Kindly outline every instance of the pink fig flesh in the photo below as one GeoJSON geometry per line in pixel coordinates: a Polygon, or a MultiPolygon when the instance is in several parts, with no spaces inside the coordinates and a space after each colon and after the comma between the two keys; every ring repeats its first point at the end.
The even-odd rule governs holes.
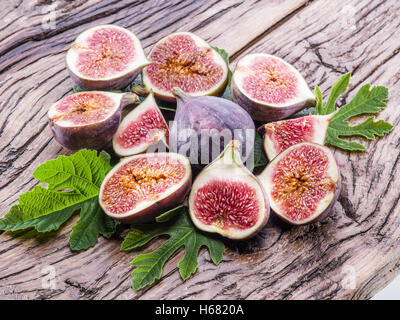
{"type": "Polygon", "coordinates": [[[152,93],[147,96],[147,98],[128,114],[122,121],[113,139],[113,148],[116,154],[121,157],[128,156],[144,152],[156,144],[161,141],[166,146],[168,145],[169,135],[169,130],[166,122],[162,114],[157,105],[152,93]]]}
{"type": "Polygon", "coordinates": [[[48,116],[51,130],[57,142],[67,149],[76,150],[84,148],[93,149],[100,149],[106,147],[111,141],[113,136],[117,130],[121,120],[121,111],[124,106],[137,101],[138,97],[130,92],[125,94],[106,92],[93,91],[89,92],[80,92],[64,98],[60,100],[51,106],[48,112],[48,116]]]}
{"type": "Polygon", "coordinates": [[[71,77],[78,87],[84,90],[107,90],[120,89],[129,85],[139,73],[144,66],[150,64],[145,56],[139,40],[133,33],[128,30],[118,26],[112,25],[101,25],[89,29],[80,34],[72,45],[67,54],[67,66],[71,77]]]}
{"type": "Polygon", "coordinates": [[[195,96],[212,95],[216,95],[222,92],[226,86],[228,77],[228,67],[224,59],[208,44],[202,39],[190,32],[176,32],[162,39],[154,45],[148,57],[153,62],[143,70],[143,82],[146,88],[153,91],[156,97],[168,101],[176,101],[175,97],[172,93],[173,87],[179,87],[185,92],[195,96]]]}
{"type": "Polygon", "coordinates": [[[159,215],[183,202],[190,189],[191,183],[191,168],[189,160],[185,157],[181,155],[173,153],[147,153],[126,158],[120,161],[106,176],[101,186],[99,196],[99,203],[106,214],[112,218],[119,220],[125,223],[139,223],[152,221],[159,215]]]}
{"type": "Polygon", "coordinates": [[[300,143],[290,147],[273,159],[259,176],[259,178],[263,185],[267,193],[272,210],[281,218],[291,224],[298,225],[308,224],[314,222],[322,220],[331,210],[339,195],[341,186],[341,179],[339,170],[332,152],[327,147],[312,143],[300,143]]]}
{"type": "Polygon", "coordinates": [[[259,180],[242,164],[240,157],[240,143],[236,140],[232,140],[221,155],[201,171],[195,180],[189,198],[189,210],[192,221],[199,229],[208,232],[217,233],[227,238],[237,240],[250,238],[260,231],[267,222],[269,217],[269,205],[267,197],[263,187],[259,180]]]}
{"type": "Polygon", "coordinates": [[[268,159],[271,160],[284,150],[293,145],[304,142],[313,142],[322,145],[324,144],[328,126],[333,115],[311,115],[292,119],[284,120],[268,123],[258,128],[258,132],[263,136],[263,148],[268,159]]]}
{"type": "Polygon", "coordinates": [[[249,54],[240,59],[232,76],[231,91],[233,101],[237,103],[249,112],[253,119],[260,121],[273,121],[286,118],[303,109],[315,105],[315,98],[301,74],[291,65],[278,57],[266,54],[259,53],[257,54],[249,54]]]}

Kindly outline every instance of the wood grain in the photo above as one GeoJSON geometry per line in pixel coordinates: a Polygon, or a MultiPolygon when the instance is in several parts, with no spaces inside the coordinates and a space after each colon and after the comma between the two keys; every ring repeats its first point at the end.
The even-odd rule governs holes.
{"type": "MultiPolygon", "coordinates": [[[[394,0],[349,1],[344,9],[327,0],[312,1],[307,6],[305,1],[90,1],[59,1],[55,30],[44,30],[42,24],[49,2],[37,1],[35,5],[17,5],[1,17],[9,22],[0,26],[0,185],[1,215],[5,214],[21,193],[31,189],[37,182],[31,177],[34,169],[41,163],[66,152],[54,140],[47,125],[46,114],[48,106],[71,92],[72,83],[67,74],[64,63],[66,50],[78,33],[94,24],[115,23],[126,27],[137,33],[147,51],[156,40],[176,30],[191,30],[213,44],[226,49],[234,59],[248,52],[267,52],[281,56],[301,70],[311,87],[319,84],[325,93],[340,74],[352,71],[351,91],[340,99],[340,105],[350,100],[363,82],[389,86],[390,96],[388,108],[378,116],[396,125],[399,121],[400,86],[399,81],[399,46],[397,41],[399,2],[394,0]]],[[[221,265],[213,266],[205,249],[199,256],[199,272],[183,283],[177,271],[177,263],[183,256],[182,251],[166,264],[161,281],[143,291],[133,292],[130,286],[130,262],[136,254],[118,252],[124,231],[110,241],[101,238],[96,246],[79,254],[69,251],[67,240],[73,221],[69,222],[58,232],[47,235],[38,235],[33,232],[5,233],[0,236],[0,298],[13,299],[242,299],[315,299],[368,298],[397,273],[400,252],[397,245],[400,235],[398,163],[399,155],[399,131],[397,127],[388,137],[371,142],[361,141],[368,147],[369,153],[357,154],[335,153],[342,172],[343,190],[332,215],[322,223],[298,228],[289,227],[273,217],[263,231],[253,239],[245,242],[227,243],[228,248],[221,265]],[[47,289],[42,286],[47,266],[53,266],[56,273],[56,289],[47,289]]],[[[143,251],[155,249],[161,242],[156,241],[143,251]]]]}

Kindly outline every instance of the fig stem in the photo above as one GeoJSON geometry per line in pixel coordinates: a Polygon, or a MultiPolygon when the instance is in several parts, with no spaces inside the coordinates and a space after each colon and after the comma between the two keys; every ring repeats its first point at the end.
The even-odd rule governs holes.
{"type": "Polygon", "coordinates": [[[221,158],[223,158],[225,162],[225,164],[231,164],[236,163],[240,165],[241,163],[239,151],[240,151],[240,141],[236,140],[231,140],[227,145],[221,156],[221,158]]]}
{"type": "Polygon", "coordinates": [[[129,92],[125,92],[127,93],[123,93],[123,96],[121,100],[121,107],[122,109],[128,105],[136,103],[138,100],[139,102],[139,98],[137,94],[129,92]]]}
{"type": "Polygon", "coordinates": [[[189,95],[187,94],[182,90],[178,87],[174,87],[173,89],[172,87],[172,92],[175,97],[183,99],[189,97],[189,95]]]}
{"type": "Polygon", "coordinates": [[[137,85],[136,86],[132,86],[131,88],[131,92],[137,95],[142,97],[146,97],[150,93],[147,89],[137,85]]]}

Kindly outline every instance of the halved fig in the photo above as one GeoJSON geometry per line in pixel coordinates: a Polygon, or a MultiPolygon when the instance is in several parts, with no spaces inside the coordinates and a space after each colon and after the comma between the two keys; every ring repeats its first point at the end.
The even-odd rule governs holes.
{"type": "Polygon", "coordinates": [[[121,111],[126,105],[134,103],[138,100],[138,96],[132,93],[118,93],[94,91],[88,92],[80,92],[66,97],[60,100],[51,106],[48,112],[50,127],[57,142],[67,149],[76,150],[84,148],[95,149],[101,149],[109,144],[118,128],[121,120],[121,111]]]}
{"type": "Polygon", "coordinates": [[[111,90],[124,88],[130,84],[138,74],[142,68],[150,63],[145,56],[139,40],[133,33],[126,29],[115,25],[100,25],[89,29],[80,34],[76,39],[67,53],[66,61],[68,70],[71,77],[78,87],[84,90],[111,90]]]}
{"type": "Polygon", "coordinates": [[[162,114],[157,105],[152,92],[147,97],[147,98],[128,114],[126,116],[122,121],[116,133],[113,138],[113,148],[116,154],[122,157],[136,154],[144,152],[150,147],[160,142],[168,146],[169,132],[167,124],[162,114]]]}
{"type": "Polygon", "coordinates": [[[258,128],[258,132],[263,136],[263,145],[265,153],[268,159],[271,160],[280,153],[293,145],[303,142],[311,142],[323,145],[325,140],[328,126],[333,114],[328,115],[313,115],[301,117],[295,119],[291,119],[268,123],[258,128]]]}
{"type": "Polygon", "coordinates": [[[314,222],[322,220],[331,210],[339,195],[341,186],[341,179],[339,170],[333,154],[327,147],[312,143],[300,143],[290,147],[275,157],[259,176],[259,178],[263,185],[267,193],[272,210],[280,217],[291,224],[298,225],[308,224],[314,222]]]}
{"type": "Polygon", "coordinates": [[[120,161],[107,175],[101,185],[99,196],[99,201],[100,205],[106,214],[112,218],[119,220],[125,223],[136,223],[149,222],[153,220],[159,215],[183,202],[191,186],[191,168],[189,160],[185,157],[179,154],[173,153],[147,153],[125,158],[120,161]]]}
{"type": "Polygon", "coordinates": [[[146,88],[153,91],[156,97],[168,101],[175,101],[175,97],[172,93],[173,87],[180,87],[183,91],[192,95],[200,96],[207,95],[217,95],[225,89],[228,78],[228,67],[225,61],[218,52],[211,48],[209,44],[199,37],[192,33],[188,32],[176,32],[162,39],[154,45],[147,58],[153,62],[143,70],[143,82],[146,88]]]}
{"type": "Polygon", "coordinates": [[[208,232],[217,233],[230,239],[245,239],[254,236],[268,221],[270,208],[266,194],[261,183],[243,164],[240,157],[240,144],[237,140],[232,140],[220,156],[201,171],[195,180],[189,198],[189,210],[192,221],[199,229],[208,232]]]}
{"type": "Polygon", "coordinates": [[[273,121],[286,118],[304,108],[313,106],[315,103],[315,97],[309,88],[306,82],[299,72],[291,65],[280,58],[267,54],[257,53],[247,55],[240,59],[232,76],[231,89],[232,99],[241,106],[247,110],[253,119],[260,121],[273,121]]]}

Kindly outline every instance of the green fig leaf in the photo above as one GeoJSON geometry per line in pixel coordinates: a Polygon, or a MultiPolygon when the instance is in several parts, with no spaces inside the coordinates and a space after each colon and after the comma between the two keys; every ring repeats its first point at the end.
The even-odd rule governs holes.
{"type": "Polygon", "coordinates": [[[96,243],[99,235],[109,238],[115,231],[117,223],[103,213],[98,203],[98,197],[100,186],[106,174],[111,168],[109,155],[103,151],[98,155],[96,151],[83,149],[69,156],[60,156],[56,159],[45,162],[36,169],[33,176],[41,182],[47,184],[47,188],[40,185],[35,186],[33,190],[24,193],[20,196],[17,204],[11,207],[10,211],[0,220],[0,230],[9,231],[23,230],[29,228],[33,228],[38,232],[47,232],[58,230],[75,212],[80,211],[80,218],[73,228],[70,237],[70,248],[75,251],[87,249],[96,243]]]}
{"type": "Polygon", "coordinates": [[[133,225],[131,231],[127,235],[124,240],[121,247],[121,251],[129,251],[144,246],[153,239],[167,234],[170,238],[164,242],[159,248],[151,252],[137,255],[131,263],[135,268],[132,274],[132,289],[137,290],[145,288],[161,278],[163,267],[170,257],[182,248],[185,248],[185,254],[182,260],[178,264],[179,271],[183,280],[188,279],[192,274],[196,272],[198,265],[197,257],[201,247],[207,247],[212,261],[218,265],[222,259],[225,248],[222,242],[200,232],[193,224],[188,216],[187,208],[180,206],[176,210],[183,211],[163,223],[141,224],[133,225]]]}

